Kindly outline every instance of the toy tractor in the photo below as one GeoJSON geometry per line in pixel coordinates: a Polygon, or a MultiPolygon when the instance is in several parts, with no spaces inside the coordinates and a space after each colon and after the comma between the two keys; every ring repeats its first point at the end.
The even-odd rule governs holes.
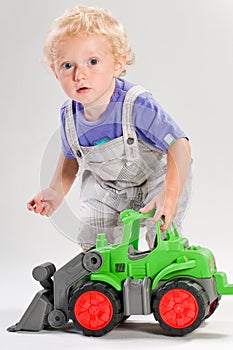
{"type": "Polygon", "coordinates": [[[57,271],[52,263],[46,263],[33,268],[33,276],[44,287],[36,295],[19,322],[7,329],[11,331],[36,331],[52,328],[63,328],[71,319],[76,327],[88,336],[101,336],[110,331],[130,315],[147,315],[153,313],[155,318],[168,335],[181,336],[193,331],[200,325],[202,321],[211,316],[218,306],[221,296],[225,294],[233,294],[233,284],[228,284],[225,272],[217,272],[213,253],[209,250],[199,246],[189,246],[187,239],[181,237],[174,226],[162,233],[160,229],[160,224],[156,223],[156,241],[154,249],[147,251],[138,251],[139,237],[141,221],[153,217],[154,211],[144,214],[129,209],[121,213],[120,218],[124,225],[121,244],[108,245],[105,234],[98,234],[96,245],[85,253],[80,253],[57,271]]]}

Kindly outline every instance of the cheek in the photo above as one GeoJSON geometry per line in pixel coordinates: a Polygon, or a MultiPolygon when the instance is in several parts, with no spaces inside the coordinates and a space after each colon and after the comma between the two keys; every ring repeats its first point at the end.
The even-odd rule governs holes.
{"type": "Polygon", "coordinates": [[[104,81],[112,79],[114,75],[114,69],[113,71],[112,67],[107,67],[104,69],[100,69],[96,70],[94,74],[92,74],[92,78],[93,77],[100,79],[102,81],[104,81]]]}
{"type": "Polygon", "coordinates": [[[65,80],[60,80],[59,83],[60,81],[60,85],[63,90],[65,93],[65,94],[69,96],[71,92],[71,87],[69,83],[65,80]]]}
{"type": "Polygon", "coordinates": [[[62,85],[63,88],[68,88],[70,84],[70,79],[69,78],[60,76],[59,80],[61,85],[62,85]]]}

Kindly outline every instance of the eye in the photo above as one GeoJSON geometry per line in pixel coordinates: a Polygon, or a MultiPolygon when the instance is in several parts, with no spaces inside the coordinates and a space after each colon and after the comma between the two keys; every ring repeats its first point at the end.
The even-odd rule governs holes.
{"type": "Polygon", "coordinates": [[[69,62],[65,62],[67,63],[62,64],[62,68],[66,69],[67,70],[72,68],[73,66],[73,64],[69,62]]]}
{"type": "Polygon", "coordinates": [[[98,59],[94,58],[91,58],[88,62],[89,65],[96,65],[98,63],[98,59]]]}

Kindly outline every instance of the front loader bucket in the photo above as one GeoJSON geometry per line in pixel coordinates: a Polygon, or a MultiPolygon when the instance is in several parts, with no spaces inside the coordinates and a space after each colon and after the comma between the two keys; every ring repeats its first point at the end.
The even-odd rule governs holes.
{"type": "Polygon", "coordinates": [[[44,289],[37,293],[21,319],[17,324],[10,327],[6,330],[13,332],[22,331],[39,331],[47,327],[60,328],[67,323],[69,312],[68,308],[69,296],[69,292],[73,285],[74,285],[84,277],[90,274],[100,268],[102,264],[102,257],[97,253],[90,251],[85,253],[81,252],[57,271],[53,263],[47,262],[35,267],[32,272],[32,274],[35,280],[40,282],[44,289]]]}
{"type": "Polygon", "coordinates": [[[24,331],[40,331],[48,326],[47,317],[50,312],[53,308],[53,306],[49,300],[49,295],[51,295],[51,291],[46,290],[48,289],[43,289],[37,293],[29,306],[18,323],[6,329],[11,332],[24,331]]]}

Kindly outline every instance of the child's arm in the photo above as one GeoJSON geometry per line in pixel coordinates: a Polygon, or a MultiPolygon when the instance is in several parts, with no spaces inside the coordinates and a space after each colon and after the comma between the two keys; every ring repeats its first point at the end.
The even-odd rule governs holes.
{"type": "Polygon", "coordinates": [[[49,216],[56,210],[71,187],[74,181],[79,168],[76,159],[65,158],[62,153],[59,158],[57,166],[53,177],[49,187],[45,189],[40,192],[31,200],[27,203],[27,207],[29,210],[39,214],[49,216]]]}
{"type": "Polygon", "coordinates": [[[176,141],[173,145],[169,147],[167,157],[167,171],[165,179],[164,184],[161,191],[144,207],[140,210],[143,214],[156,207],[156,212],[153,218],[153,222],[158,221],[162,217],[164,217],[164,223],[161,227],[162,230],[166,230],[170,226],[173,219],[176,213],[177,208],[178,200],[183,188],[186,179],[188,175],[190,169],[191,153],[190,145],[187,139],[181,138],[176,141]]]}

